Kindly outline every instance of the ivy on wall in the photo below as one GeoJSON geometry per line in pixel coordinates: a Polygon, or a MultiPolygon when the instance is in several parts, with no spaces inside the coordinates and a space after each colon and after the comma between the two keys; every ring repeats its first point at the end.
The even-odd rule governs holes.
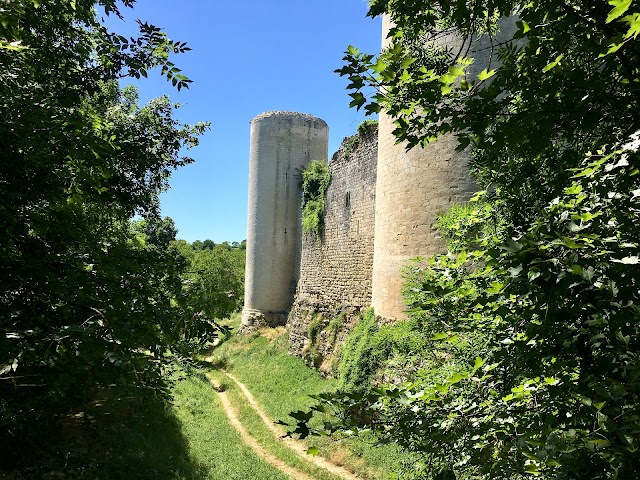
{"type": "Polygon", "coordinates": [[[357,128],[357,134],[346,138],[343,142],[343,154],[346,159],[348,159],[355,149],[360,145],[360,141],[365,137],[371,134],[371,132],[377,129],[378,125],[378,120],[367,119],[360,123],[357,128]]]}
{"type": "Polygon", "coordinates": [[[327,161],[313,160],[301,173],[301,187],[303,192],[302,203],[302,225],[304,233],[313,233],[319,236],[322,230],[324,221],[324,215],[325,195],[331,180],[331,175],[327,161]]]}

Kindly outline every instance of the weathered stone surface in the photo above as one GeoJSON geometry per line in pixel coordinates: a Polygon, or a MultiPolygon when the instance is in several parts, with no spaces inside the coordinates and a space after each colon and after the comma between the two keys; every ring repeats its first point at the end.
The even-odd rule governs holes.
{"type": "MultiPolygon", "coordinates": [[[[303,235],[300,263],[300,273],[294,302],[288,321],[292,353],[300,355],[308,353],[309,343],[308,333],[310,322],[320,314],[326,328],[330,319],[342,316],[344,325],[348,326],[360,311],[371,304],[371,284],[373,260],[376,166],[377,160],[377,130],[374,126],[368,134],[346,139],[329,164],[332,176],[325,198],[324,228],[320,237],[313,234],[303,235]]],[[[314,354],[321,359],[327,359],[332,352],[336,341],[340,342],[349,329],[341,327],[328,332],[323,329],[316,342],[314,354]]]]}
{"type": "Polygon", "coordinates": [[[244,307],[242,314],[242,320],[240,330],[243,333],[251,332],[264,327],[272,327],[282,326],[286,324],[288,316],[288,311],[278,312],[263,312],[255,309],[251,309],[244,307]]]}
{"type": "Polygon", "coordinates": [[[245,292],[245,307],[242,326],[245,331],[262,322],[273,326],[283,324],[290,306],[296,286],[301,244],[300,211],[301,196],[296,173],[312,160],[328,158],[328,127],[324,121],[310,115],[292,112],[274,111],[261,114],[251,121],[251,132],[246,269],[245,292]]]}
{"type": "MultiPolygon", "coordinates": [[[[469,172],[468,164],[470,159],[469,151],[457,152],[458,142],[453,134],[439,136],[437,141],[424,148],[416,147],[407,152],[405,143],[395,144],[393,119],[381,111],[379,122],[379,137],[376,194],[375,243],[373,274],[372,301],[376,314],[389,319],[400,319],[405,317],[401,291],[403,280],[400,269],[411,259],[417,257],[428,257],[444,251],[444,242],[438,233],[436,226],[436,215],[446,212],[452,204],[466,202],[478,188],[469,172]]],[[[475,58],[474,62],[467,70],[468,79],[475,81],[482,70],[496,68],[496,60],[491,58],[493,52],[491,40],[488,36],[479,36],[470,41],[468,56],[475,58]]],[[[492,40],[497,43],[513,37],[515,29],[515,17],[509,17],[500,21],[500,33],[492,40]]],[[[442,37],[439,41],[456,51],[463,48],[462,37],[453,33],[442,37]]],[[[388,16],[383,16],[383,48],[387,46],[389,41],[387,37],[391,24],[388,16]]]]}

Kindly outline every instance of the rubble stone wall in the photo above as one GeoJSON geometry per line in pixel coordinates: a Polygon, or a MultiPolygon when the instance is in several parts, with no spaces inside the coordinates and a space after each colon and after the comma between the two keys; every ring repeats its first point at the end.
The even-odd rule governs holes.
{"type": "Polygon", "coordinates": [[[333,350],[333,345],[343,337],[361,310],[370,307],[371,301],[375,208],[376,166],[377,162],[377,129],[374,125],[367,133],[346,138],[330,162],[331,181],[325,196],[324,226],[320,236],[311,233],[303,235],[300,263],[300,272],[294,301],[288,321],[292,353],[303,356],[318,366],[329,357],[333,350]],[[330,320],[340,317],[340,324],[335,323],[328,329],[330,320]],[[308,351],[313,343],[314,352],[308,351]]]}

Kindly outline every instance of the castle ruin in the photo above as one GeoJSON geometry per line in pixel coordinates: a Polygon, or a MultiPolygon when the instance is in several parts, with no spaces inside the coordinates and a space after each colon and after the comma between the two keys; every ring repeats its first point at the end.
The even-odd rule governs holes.
{"type": "MultiPolygon", "coordinates": [[[[328,130],[325,122],[309,115],[287,112],[268,112],[252,119],[249,192],[249,221],[247,239],[247,266],[243,330],[262,325],[288,325],[292,352],[304,356],[313,339],[309,339],[310,325],[318,313],[326,319],[340,317],[343,323],[337,331],[323,334],[334,337],[318,343],[325,351],[314,352],[317,359],[328,359],[335,344],[348,333],[361,310],[373,306],[377,315],[388,320],[403,319],[405,307],[401,295],[402,279],[401,268],[412,258],[430,256],[443,251],[444,243],[436,230],[436,216],[446,211],[452,203],[466,202],[475,190],[475,184],[469,173],[469,152],[456,152],[457,143],[453,135],[446,135],[424,148],[418,146],[407,152],[404,144],[396,144],[392,119],[381,112],[378,127],[357,138],[346,139],[329,163],[332,178],[325,197],[324,227],[320,235],[303,234],[300,224],[301,194],[294,172],[312,161],[327,158],[328,130]]],[[[491,68],[491,39],[480,36],[471,42],[470,53],[476,60],[468,72],[475,77],[485,68],[491,68]]],[[[462,39],[454,34],[441,39],[453,48],[462,47],[462,39]]],[[[501,37],[513,35],[514,21],[501,22],[501,37]]],[[[391,25],[386,17],[383,24],[383,48],[391,25]]]]}

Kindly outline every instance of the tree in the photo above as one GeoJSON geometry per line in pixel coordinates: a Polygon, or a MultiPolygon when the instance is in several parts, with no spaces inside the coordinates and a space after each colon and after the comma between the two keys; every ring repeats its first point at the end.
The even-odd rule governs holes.
{"type": "Polygon", "coordinates": [[[211,250],[215,247],[215,243],[211,240],[209,239],[207,239],[202,242],[202,248],[205,249],[211,250]]]}
{"type": "Polygon", "coordinates": [[[171,241],[171,247],[187,260],[186,270],[182,273],[183,289],[182,298],[192,315],[214,323],[225,318],[242,307],[244,292],[244,271],[246,259],[244,250],[237,248],[230,248],[227,241],[209,248],[198,248],[212,240],[200,241],[196,240],[190,245],[184,240],[171,241]]]}
{"type": "Polygon", "coordinates": [[[187,283],[186,294],[195,311],[202,313],[211,319],[222,319],[227,317],[242,306],[244,284],[243,279],[244,263],[239,267],[232,252],[218,246],[213,250],[202,250],[196,253],[190,264],[190,273],[187,277],[187,283]]]}
{"type": "MultiPolygon", "coordinates": [[[[163,97],[140,108],[134,89],[119,90],[117,81],[127,76],[147,76],[147,70],[157,66],[177,88],[188,87],[189,80],[169,61],[169,54],[188,50],[184,43],[170,41],[158,28],[139,21],[140,37],[128,39],[111,32],[98,21],[95,8],[121,16],[116,0],[56,0],[48,2],[9,0],[0,11],[0,106],[0,152],[0,369],[0,447],[6,460],[34,447],[33,439],[55,425],[60,415],[87,404],[99,392],[110,391],[116,399],[125,391],[167,396],[166,384],[161,375],[168,350],[180,349],[181,326],[188,318],[179,302],[182,287],[179,275],[186,265],[182,257],[164,247],[173,235],[171,222],[163,226],[158,216],[158,196],[166,186],[172,170],[193,161],[180,155],[181,148],[195,146],[207,125],[181,125],[173,118],[175,106],[163,97]],[[129,221],[137,214],[145,218],[150,241],[141,243],[129,221]]],[[[123,0],[123,6],[132,7],[134,0],[123,0]]]]}
{"type": "MultiPolygon", "coordinates": [[[[405,294],[410,307],[410,320],[396,331],[411,329],[423,344],[420,354],[406,352],[411,336],[389,335],[390,356],[397,366],[409,354],[415,368],[386,375],[408,383],[376,386],[367,392],[323,395],[318,409],[336,408],[341,419],[333,429],[371,428],[413,450],[425,453],[425,478],[523,478],[534,475],[544,478],[635,478],[640,472],[636,451],[640,442],[637,406],[640,400],[640,308],[639,276],[640,248],[636,234],[639,223],[640,49],[636,48],[640,25],[639,5],[631,1],[467,2],[404,2],[379,0],[371,3],[370,15],[389,14],[395,23],[391,46],[377,58],[350,47],[340,73],[351,78],[352,104],[373,113],[384,107],[396,120],[396,137],[412,146],[428,143],[441,134],[453,132],[473,156],[472,169],[483,189],[464,211],[455,211],[440,222],[454,251],[409,268],[405,294]],[[516,14],[518,29],[513,41],[493,46],[496,63],[472,79],[465,72],[472,59],[464,58],[465,49],[437,48],[430,42],[450,30],[469,39],[473,35],[495,33],[498,18],[516,14]],[[375,89],[372,98],[364,96],[367,86],[375,89]]],[[[301,421],[298,431],[305,433],[307,425],[301,421]]]]}
{"type": "Polygon", "coordinates": [[[134,231],[141,236],[144,242],[154,246],[157,248],[167,248],[171,242],[175,241],[178,230],[175,223],[172,218],[168,217],[160,218],[153,218],[139,220],[132,225],[134,231]]]}

